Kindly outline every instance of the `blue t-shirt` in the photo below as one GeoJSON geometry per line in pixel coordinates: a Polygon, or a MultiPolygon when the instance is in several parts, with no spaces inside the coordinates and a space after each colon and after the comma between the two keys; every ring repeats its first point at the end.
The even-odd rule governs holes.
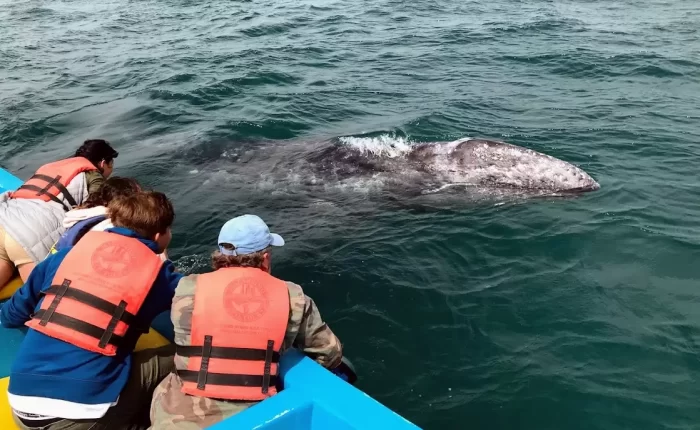
{"type": "MultiPolygon", "coordinates": [[[[45,335],[29,328],[11,368],[9,390],[13,395],[50,398],[85,404],[101,404],[115,402],[128,380],[131,367],[131,354],[140,335],[135,330],[128,330],[124,344],[119,348],[116,356],[108,356],[85,350],[63,341],[45,335]]],[[[72,246],[50,256],[35,267],[27,281],[0,309],[0,323],[5,327],[22,327],[40,307],[43,297],[40,293],[50,287],[58,268],[72,246]]],[[[155,317],[170,308],[176,287],[183,275],[176,273],[172,262],[166,260],[136,317],[139,322],[150,325],[155,317]]],[[[148,240],[125,228],[110,228],[107,232],[135,238],[149,247],[155,253],[159,253],[155,241],[148,240]]]]}

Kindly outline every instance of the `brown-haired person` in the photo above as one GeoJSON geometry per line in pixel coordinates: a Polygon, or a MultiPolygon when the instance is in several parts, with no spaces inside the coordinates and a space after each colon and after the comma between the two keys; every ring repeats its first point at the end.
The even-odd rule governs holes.
{"type": "Polygon", "coordinates": [[[271,233],[262,219],[253,215],[244,215],[226,222],[219,235],[219,250],[212,255],[214,273],[187,276],[180,281],[173,300],[171,318],[174,325],[176,349],[175,364],[177,370],[163,380],[154,393],[150,419],[154,429],[180,429],[185,430],[206,428],[247,408],[276,393],[277,365],[280,353],[294,346],[327,368],[336,368],[342,361],[342,345],[323,320],[312,299],[306,296],[299,285],[276,278],[270,274],[272,246],[281,246],[285,243],[280,236],[271,233]]]}
{"type": "Polygon", "coordinates": [[[15,191],[0,195],[0,288],[10,281],[17,271],[25,282],[34,266],[48,255],[51,247],[59,238],[63,232],[62,221],[66,212],[83,203],[90,193],[95,192],[112,172],[114,159],[119,155],[107,141],[99,139],[85,141],[72,157],[43,165],[21,186],[15,191]]]}
{"type": "Polygon", "coordinates": [[[114,226],[108,216],[107,207],[112,200],[134,194],[141,191],[141,185],[135,180],[130,178],[112,177],[105,180],[101,187],[88,196],[87,200],[76,208],[66,213],[63,223],[65,231],[61,237],[51,249],[51,253],[55,253],[63,248],[74,245],[89,231],[103,231],[114,226]]]}
{"type": "Polygon", "coordinates": [[[112,200],[107,208],[114,227],[103,231],[89,231],[75,246],[59,251],[37,265],[27,281],[0,309],[0,323],[6,327],[29,327],[11,368],[8,398],[16,424],[22,429],[43,429],[80,430],[113,428],[146,429],[149,425],[148,408],[153,392],[160,380],[173,370],[173,346],[132,353],[139,335],[148,328],[157,315],[170,309],[175,289],[182,275],[176,274],[172,262],[162,262],[158,256],[170,243],[174,209],[165,195],[157,192],[140,192],[112,200]]]}

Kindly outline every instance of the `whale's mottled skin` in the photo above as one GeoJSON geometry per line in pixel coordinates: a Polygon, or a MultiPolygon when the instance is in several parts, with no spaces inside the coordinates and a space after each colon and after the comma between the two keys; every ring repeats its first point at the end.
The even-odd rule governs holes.
{"type": "Polygon", "coordinates": [[[558,197],[573,196],[599,189],[599,184],[582,169],[562,160],[529,149],[498,141],[467,138],[449,142],[414,143],[400,138],[381,136],[377,137],[344,137],[327,140],[306,140],[262,142],[238,142],[210,166],[209,180],[226,182],[242,189],[255,190],[255,199],[270,196],[303,199],[307,197],[324,201],[358,202],[366,198],[395,202],[437,205],[466,202],[518,200],[533,197],[558,197]]]}
{"type": "Polygon", "coordinates": [[[395,189],[398,185],[414,189],[435,190],[456,185],[467,186],[479,189],[498,189],[501,195],[511,190],[515,193],[525,191],[540,195],[551,193],[582,193],[599,189],[599,184],[583,170],[567,162],[529,149],[498,141],[475,139],[465,139],[457,141],[416,144],[407,149],[389,154],[364,151],[349,145],[334,145],[319,149],[307,156],[306,160],[316,177],[341,181],[354,177],[371,176],[395,189]]]}
{"type": "Polygon", "coordinates": [[[421,145],[407,155],[409,159],[418,161],[422,168],[433,173],[442,182],[460,183],[488,187],[506,187],[557,192],[585,192],[599,189],[599,184],[589,175],[581,169],[565,161],[528,149],[498,141],[472,139],[453,143],[445,146],[433,145],[421,145]]]}

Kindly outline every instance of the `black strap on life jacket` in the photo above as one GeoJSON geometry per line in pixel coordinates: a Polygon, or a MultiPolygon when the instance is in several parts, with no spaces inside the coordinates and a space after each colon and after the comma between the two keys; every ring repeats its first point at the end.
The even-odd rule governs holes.
{"type": "Polygon", "coordinates": [[[37,197],[46,195],[53,201],[62,205],[68,210],[70,210],[78,204],[64,185],[60,183],[61,176],[52,177],[41,174],[35,174],[30,178],[28,182],[34,179],[46,182],[46,186],[42,188],[38,186],[26,183],[19,187],[19,189],[24,189],[37,192],[37,197]],[[53,194],[48,191],[53,187],[55,187],[68,203],[68,204],[53,194]]]}
{"type": "MultiPolygon", "coordinates": [[[[207,373],[204,386],[208,385],[233,386],[258,387],[263,387],[265,379],[263,375],[247,375],[233,374],[211,373],[207,373]]],[[[194,382],[198,383],[197,389],[201,389],[199,383],[199,371],[177,370],[177,374],[183,382],[194,382]]],[[[269,375],[268,387],[261,391],[264,395],[269,392],[269,385],[277,385],[278,377],[275,375],[269,375]]]]}
{"type": "MultiPolygon", "coordinates": [[[[210,355],[211,358],[216,358],[236,360],[261,361],[266,360],[267,356],[267,350],[248,348],[220,347],[212,347],[210,355]]],[[[186,346],[176,345],[176,351],[179,356],[186,357],[195,357],[202,356],[203,348],[199,346],[186,346]]],[[[271,362],[275,363],[279,362],[280,354],[273,351],[271,362]]]]}
{"type": "Polygon", "coordinates": [[[261,387],[262,394],[268,394],[270,385],[277,384],[277,375],[271,375],[271,363],[278,363],[280,354],[274,351],[274,340],[268,340],[266,350],[247,348],[223,347],[212,347],[213,337],[205,334],[203,346],[186,346],[176,345],[176,351],[178,355],[188,357],[201,357],[200,369],[196,371],[192,370],[177,370],[178,374],[183,381],[192,382],[197,382],[197,389],[204,390],[207,384],[215,385],[261,387]],[[210,373],[208,370],[210,358],[240,360],[261,361],[265,362],[263,375],[224,374],[220,373],[210,373]]]}
{"type": "Polygon", "coordinates": [[[55,296],[47,309],[38,311],[31,317],[40,320],[39,325],[45,326],[50,322],[79,332],[100,340],[97,347],[104,348],[110,344],[118,347],[123,340],[122,336],[114,334],[117,325],[120,321],[125,323],[130,329],[135,329],[142,333],[149,330],[145,327],[139,327],[136,323],[136,317],[126,310],[127,302],[121,300],[118,306],[94,295],[78,289],[70,288],[71,280],[65,279],[61,285],[53,285],[41,294],[55,296]],[[56,312],[56,308],[65,297],[92,307],[112,316],[108,326],[104,329],[84,321],[56,312]]]}
{"type": "Polygon", "coordinates": [[[271,366],[274,341],[269,340],[267,345],[265,362],[264,367],[264,373],[263,377],[262,392],[263,394],[267,394],[269,389],[271,376],[271,366]]]}

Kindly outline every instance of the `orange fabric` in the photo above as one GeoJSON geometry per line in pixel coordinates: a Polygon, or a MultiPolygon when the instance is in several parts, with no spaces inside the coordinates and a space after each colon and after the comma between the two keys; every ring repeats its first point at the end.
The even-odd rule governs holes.
{"type": "MultiPolygon", "coordinates": [[[[152,250],[138,240],[114,233],[90,231],[68,253],[57,271],[52,285],[60,287],[66,280],[70,280],[70,290],[76,290],[91,294],[116,306],[122,301],[126,302],[125,311],[136,316],[160,271],[162,261],[152,250]]],[[[116,355],[117,346],[109,344],[102,348],[98,346],[100,339],[50,320],[45,326],[40,324],[41,318],[35,317],[25,324],[35,330],[87,350],[110,356],[116,355]]],[[[64,296],[55,309],[54,315],[61,315],[73,318],[105,330],[112,319],[112,315],[89,304],[64,296]]],[[[44,296],[40,309],[45,311],[49,308],[56,297],[56,292],[44,296]]],[[[123,336],[129,328],[125,322],[119,320],[114,330],[114,335],[123,336]]]]}
{"type": "MultiPolygon", "coordinates": [[[[266,350],[269,339],[274,341],[273,352],[279,352],[285,335],[290,311],[288,289],[285,282],[274,277],[262,270],[254,268],[226,268],[207,274],[199,275],[195,292],[192,320],[191,346],[203,346],[205,336],[212,336],[212,347],[247,348],[266,350]]],[[[253,401],[262,400],[277,393],[274,384],[270,386],[267,393],[262,393],[261,386],[226,386],[207,383],[203,391],[197,388],[197,382],[183,382],[183,393],[210,398],[253,401]]],[[[265,361],[236,360],[211,357],[208,366],[208,372],[232,375],[264,375],[265,361]]],[[[201,357],[194,356],[189,358],[188,371],[200,371],[201,357]]],[[[278,363],[272,363],[270,373],[273,377],[278,374],[278,363]]]]}
{"type": "MultiPolygon", "coordinates": [[[[38,187],[42,190],[48,186],[48,181],[37,178],[36,175],[44,175],[53,178],[58,178],[58,182],[65,187],[79,174],[88,171],[98,170],[90,161],[83,157],[74,157],[46,164],[40,167],[34,175],[22,185],[38,187]]],[[[64,197],[58,187],[51,186],[42,194],[35,190],[21,188],[11,194],[11,198],[22,199],[40,199],[47,202],[51,200],[50,195],[60,198],[64,197]]]]}

